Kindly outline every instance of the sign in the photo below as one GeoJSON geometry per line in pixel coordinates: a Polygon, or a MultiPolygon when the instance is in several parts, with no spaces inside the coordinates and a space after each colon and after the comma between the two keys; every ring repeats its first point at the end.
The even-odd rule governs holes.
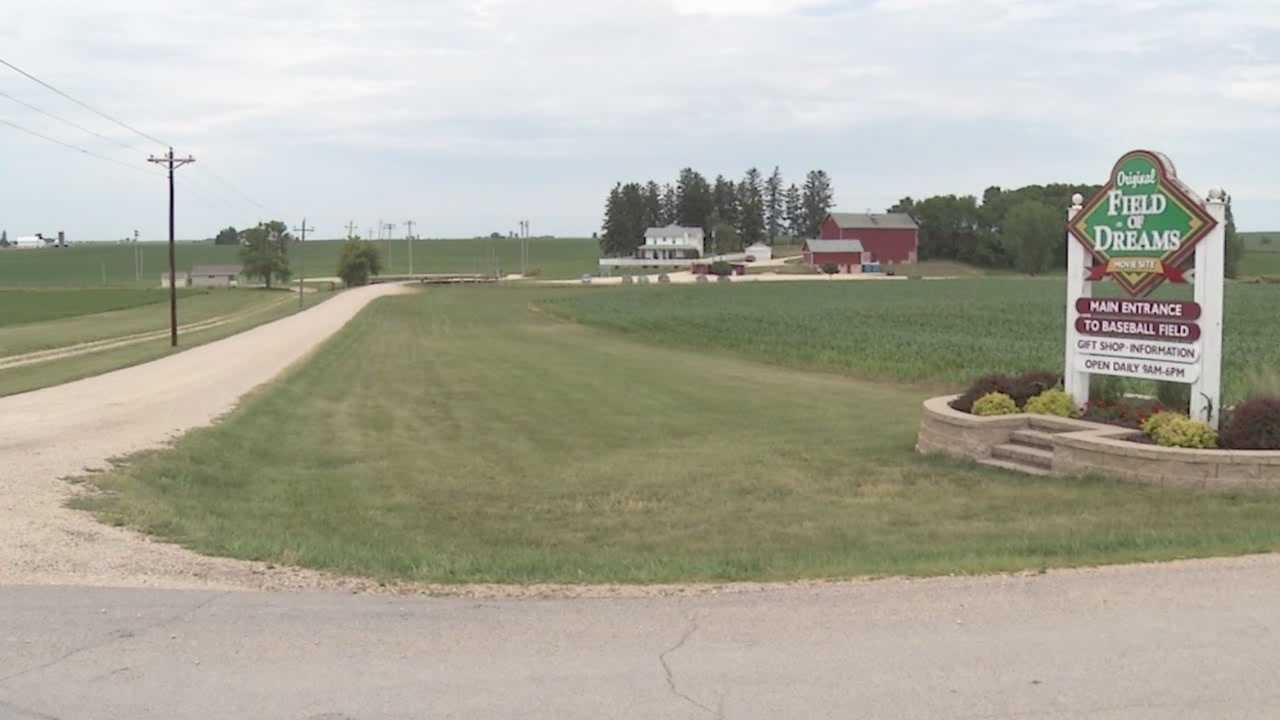
{"type": "Polygon", "coordinates": [[[1155,360],[1144,360],[1113,358],[1085,355],[1079,355],[1077,360],[1075,369],[1081,372],[1170,382],[1193,383],[1199,379],[1201,371],[1200,365],[1174,363],[1155,360]]]}
{"type": "Polygon", "coordinates": [[[1178,180],[1172,161],[1160,154],[1140,149],[1126,154],[1115,164],[1108,182],[1101,191],[1086,203],[1069,224],[1070,233],[1095,260],[1089,281],[1098,281],[1110,275],[1131,297],[1144,297],[1166,280],[1185,283],[1184,270],[1194,256],[1195,248],[1218,224],[1195,195],[1178,180]]]}
{"type": "MultiPolygon", "coordinates": [[[[1206,203],[1178,179],[1172,162],[1161,153],[1137,150],[1124,154],[1113,167],[1104,188],[1090,200],[1075,194],[1067,218],[1067,270],[1064,387],[1079,407],[1088,404],[1092,374],[1191,384],[1189,414],[1217,428],[1222,413],[1221,400],[1225,230],[1228,195],[1221,189],[1210,190],[1206,203]],[[1149,299],[1149,293],[1166,281],[1181,283],[1194,280],[1194,302],[1149,299]],[[1094,283],[1111,277],[1126,293],[1121,298],[1094,298],[1094,283]]],[[[1133,390],[1150,393],[1151,387],[1140,385],[1133,390]]]]}
{"type": "Polygon", "coordinates": [[[1119,339],[1088,337],[1080,337],[1076,343],[1076,348],[1081,354],[1126,358],[1159,360],[1182,363],[1198,363],[1200,359],[1200,343],[1180,343],[1133,339],[1119,339]]]}
{"type": "Polygon", "coordinates": [[[1075,323],[1076,332],[1084,335],[1161,340],[1173,340],[1194,341],[1200,339],[1201,329],[1197,324],[1165,321],[1096,317],[1078,317],[1075,323]]]}
{"type": "Polygon", "coordinates": [[[1112,299],[1083,297],[1076,300],[1076,310],[1083,315],[1097,315],[1194,321],[1201,317],[1202,309],[1198,304],[1191,302],[1157,301],[1142,299],[1112,299]]]}

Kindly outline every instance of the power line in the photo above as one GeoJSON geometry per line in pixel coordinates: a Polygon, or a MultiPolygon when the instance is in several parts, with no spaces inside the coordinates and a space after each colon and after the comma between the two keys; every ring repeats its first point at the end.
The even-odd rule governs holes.
{"type": "Polygon", "coordinates": [[[163,141],[95,108],[73,97],[35,76],[1,58],[0,63],[57,94],[97,115],[114,123],[144,138],[163,145],[169,145],[163,141]]]}
{"type": "Polygon", "coordinates": [[[133,149],[133,146],[127,144],[80,125],[72,121],[44,110],[38,107],[6,93],[0,90],[0,97],[6,98],[31,110],[87,133],[126,149],[133,149]]]}
{"type": "Polygon", "coordinates": [[[143,167],[132,165],[113,158],[95,153],[82,147],[61,141],[17,124],[0,117],[0,124],[6,125],[22,132],[98,159],[113,163],[154,177],[153,173],[143,167]]]}
{"type": "Polygon", "coordinates": [[[211,177],[229,188],[238,195],[246,202],[256,205],[261,210],[267,210],[266,206],[250,197],[243,192],[229,181],[222,178],[223,177],[206,167],[203,170],[211,177]]]}

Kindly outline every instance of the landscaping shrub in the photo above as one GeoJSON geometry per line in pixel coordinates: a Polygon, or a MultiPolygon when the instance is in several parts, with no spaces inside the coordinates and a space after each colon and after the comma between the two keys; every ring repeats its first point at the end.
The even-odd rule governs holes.
{"type": "Polygon", "coordinates": [[[1196,449],[1218,448],[1218,436],[1216,431],[1206,424],[1175,413],[1162,413],[1148,420],[1147,425],[1153,428],[1148,434],[1160,446],[1196,449]],[[1163,416],[1167,415],[1174,415],[1170,418],[1163,416]]]}
{"type": "Polygon", "coordinates": [[[1227,416],[1221,440],[1224,448],[1250,450],[1280,450],[1280,396],[1255,397],[1239,405],[1227,416]]]}
{"type": "Polygon", "coordinates": [[[981,377],[974,381],[965,393],[951,403],[952,408],[961,412],[972,413],[974,403],[980,398],[991,393],[1000,393],[1008,395],[1012,390],[1014,380],[1006,375],[994,374],[981,377]]]}
{"type": "Polygon", "coordinates": [[[711,263],[708,269],[710,273],[722,277],[732,274],[733,270],[733,266],[725,261],[722,260],[711,263]]]}
{"type": "Polygon", "coordinates": [[[670,279],[669,274],[663,273],[658,276],[658,283],[671,283],[670,279]]]}
{"type": "Polygon", "coordinates": [[[1141,425],[1142,431],[1149,436],[1153,436],[1167,425],[1186,416],[1185,414],[1168,410],[1158,412],[1152,415],[1145,421],[1141,425]]]}
{"type": "Polygon", "coordinates": [[[1027,401],[1025,405],[1025,412],[1034,414],[1049,415],[1072,418],[1077,416],[1079,412],[1072,397],[1063,390],[1051,389],[1043,392],[1027,401]]]}
{"type": "Polygon", "coordinates": [[[1059,387],[1062,379],[1060,374],[1054,372],[1040,371],[1031,371],[1014,378],[1009,393],[1019,407],[1024,407],[1029,400],[1049,390],[1059,387]]]}
{"type": "Polygon", "coordinates": [[[973,414],[980,416],[996,416],[1018,414],[1018,408],[1013,399],[1006,394],[993,392],[983,396],[973,403],[973,414]]]}
{"type": "Polygon", "coordinates": [[[1150,417],[1167,409],[1156,400],[1124,399],[1113,402],[1091,399],[1081,416],[1085,420],[1135,429],[1141,429],[1150,417]]]}
{"type": "Polygon", "coordinates": [[[382,270],[382,260],[376,244],[367,240],[352,239],[345,241],[341,249],[337,270],[337,274],[349,288],[368,284],[371,276],[380,274],[382,270]]]}
{"type": "Polygon", "coordinates": [[[831,263],[827,263],[820,266],[823,273],[830,275],[839,274],[839,269],[838,265],[831,263]]]}
{"type": "Polygon", "coordinates": [[[1172,410],[1185,414],[1190,412],[1190,385],[1185,383],[1157,382],[1156,397],[1167,407],[1172,410]]]}

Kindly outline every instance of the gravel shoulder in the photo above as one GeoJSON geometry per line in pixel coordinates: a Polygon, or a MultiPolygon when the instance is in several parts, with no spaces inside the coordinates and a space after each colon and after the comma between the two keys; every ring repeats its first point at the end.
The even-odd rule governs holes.
{"type": "Polygon", "coordinates": [[[356,586],[362,582],[333,579],[311,572],[201,556],[172,545],[154,542],[139,533],[100,524],[88,514],[66,508],[66,503],[79,489],[64,479],[107,467],[110,459],[163,445],[190,429],[210,424],[234,407],[241,397],[303,359],[370,302],[382,296],[411,291],[399,285],[376,285],[349,291],[307,311],[163,359],[66,384],[0,399],[4,430],[0,435],[0,585],[45,584],[206,589],[273,589],[356,586]]]}

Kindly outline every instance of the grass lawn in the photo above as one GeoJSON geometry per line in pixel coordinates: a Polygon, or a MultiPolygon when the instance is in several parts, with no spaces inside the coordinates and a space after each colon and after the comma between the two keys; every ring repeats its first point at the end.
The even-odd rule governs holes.
{"type": "MultiPolygon", "coordinates": [[[[225,337],[297,311],[296,295],[283,291],[267,291],[259,289],[234,290],[192,291],[179,299],[179,326],[221,318],[235,319],[212,327],[180,331],[178,350],[171,349],[166,331],[169,326],[168,302],[161,302],[118,310],[0,328],[0,359],[42,350],[142,334],[156,333],[162,337],[124,346],[17,367],[0,368],[0,397],[62,383],[155,359],[167,354],[225,337]]],[[[333,296],[329,291],[307,294],[307,306],[313,305],[333,296]]],[[[113,291],[81,290],[62,293],[147,292],[154,291],[113,291]]],[[[32,291],[39,295],[49,291],[32,291]]]]}
{"type": "MultiPolygon", "coordinates": [[[[136,281],[134,261],[135,246],[112,243],[83,243],[64,249],[0,250],[0,287],[159,287],[161,273],[168,271],[166,243],[141,243],[136,247],[143,254],[143,282],[136,281]]],[[[444,240],[426,239],[413,242],[413,271],[449,273],[492,272],[496,267],[503,273],[520,272],[520,249],[519,240],[444,240]]],[[[529,268],[548,278],[570,278],[597,271],[598,245],[593,239],[530,239],[529,244],[529,268]]],[[[292,250],[291,269],[310,277],[335,275],[341,241],[311,241],[292,250]]],[[[218,246],[206,242],[176,244],[177,269],[186,271],[196,264],[239,264],[238,246],[218,246]]],[[[379,242],[388,275],[409,272],[409,249],[407,241],[379,242]]]]}
{"type": "Polygon", "coordinates": [[[1277,251],[1269,252],[1255,251],[1251,250],[1246,252],[1240,262],[1239,275],[1243,277],[1269,276],[1280,277],[1280,247],[1277,251]]]}
{"type": "MultiPolygon", "coordinates": [[[[434,289],[375,302],[290,376],[248,399],[221,424],[189,433],[171,449],[150,453],[91,481],[106,492],[80,503],[108,522],[132,526],[205,553],[286,563],[378,578],[447,582],[664,582],[980,572],[1264,551],[1280,546],[1280,496],[1258,493],[1209,494],[1097,480],[1036,479],[918,456],[912,451],[923,393],[909,388],[751,362],[731,355],[646,342],[648,326],[625,335],[556,319],[540,303],[611,302],[626,290],[472,287],[434,289]]],[[[741,301],[792,308],[788,287],[761,286],[776,295],[741,301]]],[[[821,334],[807,338],[833,358],[844,349],[826,345],[821,334]]],[[[1031,295],[1057,285],[1029,282],[1031,295]]],[[[669,309],[655,294],[655,319],[669,309]]],[[[689,319],[707,322],[695,301],[689,319]]],[[[915,346],[898,347],[898,357],[911,358],[915,346]]],[[[932,351],[945,354],[946,334],[932,351]]],[[[908,305],[911,318],[928,316],[908,305]]]]}
{"type": "MultiPolygon", "coordinates": [[[[1063,358],[1065,281],[1060,278],[989,278],[977,280],[856,282],[623,287],[611,290],[586,289],[546,301],[547,311],[590,325],[685,349],[714,349],[788,367],[835,372],[856,377],[959,389],[974,377],[991,373],[1060,368],[1063,358]]],[[[1231,402],[1245,393],[1244,375],[1257,369],[1280,367],[1280,286],[1230,283],[1227,291],[1225,390],[1231,402]]],[[[1164,290],[1170,298],[1187,289],[1164,290]]]]}
{"type": "MultiPolygon", "coordinates": [[[[169,296],[166,290],[94,289],[64,289],[34,290],[0,289],[0,307],[4,308],[0,316],[0,328],[30,323],[34,323],[132,308],[160,303],[167,303],[169,296]]],[[[185,290],[179,292],[182,298],[192,295],[191,291],[185,290]]]]}

